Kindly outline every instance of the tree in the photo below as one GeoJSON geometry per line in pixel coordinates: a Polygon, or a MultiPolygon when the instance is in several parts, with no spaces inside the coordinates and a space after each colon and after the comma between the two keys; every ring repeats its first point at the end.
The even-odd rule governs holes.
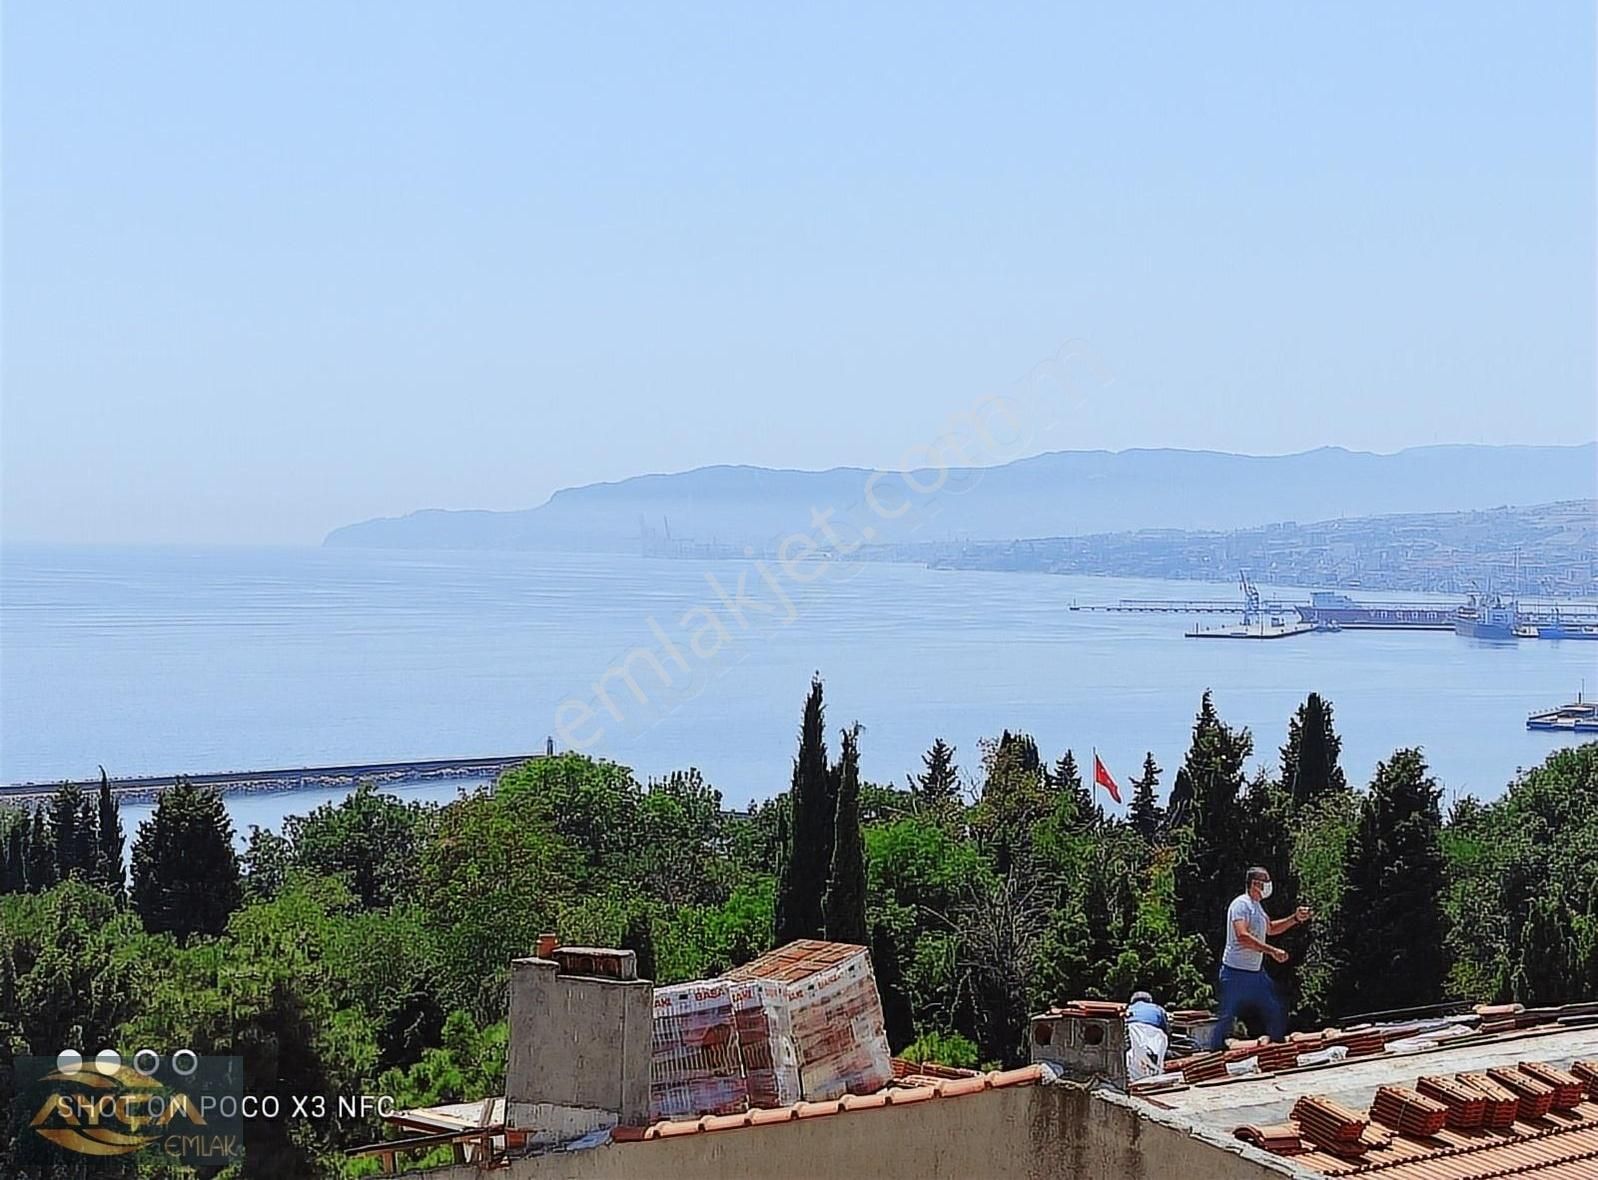
{"type": "Polygon", "coordinates": [[[920,805],[935,814],[946,814],[957,808],[960,802],[960,787],[957,768],[954,761],[955,749],[939,737],[923,756],[924,770],[910,780],[911,790],[920,805]]]}
{"type": "Polygon", "coordinates": [[[98,867],[97,834],[94,829],[93,816],[88,798],[77,784],[66,782],[56,790],[49,805],[49,817],[56,863],[56,874],[59,880],[78,879],[91,882],[96,879],[98,867]]]}
{"type": "Polygon", "coordinates": [[[843,730],[840,758],[836,771],[837,782],[834,845],[824,908],[827,939],[835,941],[868,946],[869,938],[866,915],[866,872],[859,812],[858,738],[859,725],[843,730]]]}
{"type": "Polygon", "coordinates": [[[0,895],[26,892],[27,886],[27,849],[26,838],[28,827],[26,813],[13,813],[8,816],[0,846],[0,895]]]}
{"type": "Polygon", "coordinates": [[[1151,843],[1157,838],[1164,823],[1164,816],[1157,801],[1157,788],[1161,769],[1157,764],[1150,750],[1145,757],[1142,774],[1132,782],[1133,794],[1128,816],[1131,827],[1146,841],[1151,843]]]}
{"type": "Polygon", "coordinates": [[[1562,891],[1557,888],[1533,902],[1520,937],[1520,958],[1512,979],[1513,994],[1516,1001],[1532,1006],[1557,1005],[1575,999],[1582,984],[1578,933],[1570,927],[1566,903],[1562,891]]]}
{"type": "Polygon", "coordinates": [[[294,864],[321,874],[343,878],[364,908],[377,909],[415,895],[418,833],[423,809],[392,796],[379,793],[371,782],[361,782],[345,799],[313,809],[308,815],[287,817],[284,834],[292,846],[294,864]]]}
{"type": "Polygon", "coordinates": [[[1247,729],[1233,730],[1220,719],[1207,689],[1195,721],[1192,742],[1182,766],[1191,785],[1190,823],[1184,834],[1176,874],[1179,925],[1184,932],[1201,934],[1217,957],[1224,943],[1224,916],[1229,902],[1241,889],[1244,870],[1249,866],[1242,849],[1238,798],[1244,779],[1244,764],[1252,752],[1252,739],[1247,729]]]}
{"type": "Polygon", "coordinates": [[[287,884],[293,861],[293,850],[290,841],[268,829],[252,824],[246,842],[246,849],[240,859],[243,891],[250,902],[268,902],[276,898],[287,884]]]}
{"type": "Polygon", "coordinates": [[[1034,843],[1034,828],[1057,807],[1034,741],[1028,734],[1005,731],[997,741],[989,740],[982,742],[984,774],[981,792],[970,817],[972,832],[1000,875],[1008,875],[1014,866],[1030,864],[1034,843]]]}
{"type": "Polygon", "coordinates": [[[1337,927],[1339,977],[1335,991],[1341,1015],[1434,1004],[1441,998],[1448,965],[1444,941],[1445,862],[1441,842],[1440,791],[1418,749],[1402,749],[1380,764],[1364,799],[1349,850],[1337,927]]]}
{"type": "Polygon", "coordinates": [[[1193,786],[1192,779],[1185,766],[1178,768],[1167,805],[1166,816],[1166,826],[1168,831],[1173,833],[1191,827],[1192,819],[1193,786]]]}
{"type": "Polygon", "coordinates": [[[160,795],[151,818],[141,823],[132,850],[133,902],[149,933],[172,932],[182,941],[195,934],[215,935],[221,933],[241,900],[239,864],[234,845],[234,829],[219,792],[197,788],[189,780],[181,778],[160,795]]]}
{"type": "Polygon", "coordinates": [[[1341,740],[1334,730],[1331,703],[1312,691],[1290,720],[1287,743],[1281,748],[1281,783],[1299,807],[1305,806],[1330,793],[1348,790],[1345,774],[1339,764],[1341,740]]]}
{"type": "Polygon", "coordinates": [[[30,893],[42,893],[52,888],[59,880],[54,843],[44,807],[38,807],[33,812],[28,839],[27,862],[27,888],[30,893]]]}
{"type": "Polygon", "coordinates": [[[794,761],[791,790],[790,845],[779,879],[775,918],[775,939],[778,946],[797,939],[821,937],[824,929],[824,895],[831,868],[836,810],[833,776],[829,767],[824,734],[824,706],[822,681],[814,677],[804,709],[798,752],[794,761]]]}
{"type": "Polygon", "coordinates": [[[1094,788],[1084,783],[1072,751],[1068,750],[1056,761],[1050,784],[1055,791],[1067,797],[1071,801],[1075,829],[1084,832],[1091,831],[1101,825],[1104,819],[1103,812],[1094,795],[1094,788]]]}
{"type": "Polygon", "coordinates": [[[97,883],[118,901],[124,898],[126,890],[124,858],[125,837],[120,815],[119,805],[112,793],[106,771],[101,766],[101,781],[98,800],[96,827],[97,850],[95,879],[97,883]]]}

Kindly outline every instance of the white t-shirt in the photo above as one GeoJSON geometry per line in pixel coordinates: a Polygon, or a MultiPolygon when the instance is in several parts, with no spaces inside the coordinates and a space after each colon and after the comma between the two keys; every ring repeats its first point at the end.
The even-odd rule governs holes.
{"type": "Polygon", "coordinates": [[[1267,939],[1268,917],[1262,905],[1245,892],[1232,901],[1228,909],[1225,933],[1225,947],[1222,958],[1223,965],[1237,970],[1258,971],[1262,969],[1263,955],[1261,951],[1244,946],[1238,939],[1234,923],[1240,919],[1246,921],[1248,931],[1261,941],[1267,939]]]}

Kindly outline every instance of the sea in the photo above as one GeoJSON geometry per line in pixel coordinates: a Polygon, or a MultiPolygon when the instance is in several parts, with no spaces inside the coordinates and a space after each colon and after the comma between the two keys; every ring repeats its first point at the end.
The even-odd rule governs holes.
{"type": "MultiPolygon", "coordinates": [[[[842,560],[696,560],[617,555],[270,548],[60,548],[12,545],[0,551],[0,783],[168,774],[514,754],[544,750],[547,741],[626,763],[642,780],[696,767],[732,807],[769,797],[787,787],[803,701],[813,676],[823,679],[830,735],[858,722],[864,777],[901,784],[936,737],[953,743],[964,772],[979,770],[982,742],[1007,729],[1031,732],[1050,761],[1069,748],[1087,766],[1095,752],[1124,785],[1152,751],[1168,787],[1206,689],[1226,722],[1252,731],[1256,764],[1275,766],[1291,712],[1313,690],[1332,700],[1348,778],[1360,785],[1396,747],[1421,746],[1448,799],[1470,792],[1486,799],[1572,737],[1525,730],[1526,715],[1598,688],[1598,643],[1533,641],[1491,643],[1428,632],[1319,633],[1265,641],[1184,639],[1191,617],[1072,610],[1127,598],[1240,599],[1234,584],[971,571],[842,560]]],[[[230,795],[235,825],[270,827],[343,794],[340,789],[230,795]]],[[[466,785],[459,779],[389,785],[407,799],[449,800],[466,785]]],[[[127,805],[130,833],[149,807],[127,805]]]]}

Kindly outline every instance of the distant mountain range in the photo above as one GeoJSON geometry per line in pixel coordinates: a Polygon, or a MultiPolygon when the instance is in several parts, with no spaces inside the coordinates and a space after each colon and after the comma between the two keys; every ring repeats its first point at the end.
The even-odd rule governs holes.
{"type": "MultiPolygon", "coordinates": [[[[1598,443],[1570,446],[1431,445],[1384,455],[1329,447],[1277,457],[1186,450],[1068,451],[1043,454],[996,467],[952,470],[942,491],[925,496],[906,492],[904,479],[849,467],[818,472],[718,465],[674,474],[654,474],[561,490],[539,507],[516,511],[452,511],[433,509],[341,527],[325,538],[329,547],[636,551],[647,536],[738,552],[746,545],[765,552],[780,537],[814,529],[812,512],[832,510],[839,518],[881,522],[883,539],[913,520],[915,541],[1017,539],[1149,529],[1226,530],[1282,522],[1421,512],[1442,512],[1598,498],[1598,443]],[[868,486],[888,512],[906,504],[917,510],[891,519],[867,511],[868,486]]],[[[933,472],[911,473],[925,487],[938,482],[933,472]]]]}

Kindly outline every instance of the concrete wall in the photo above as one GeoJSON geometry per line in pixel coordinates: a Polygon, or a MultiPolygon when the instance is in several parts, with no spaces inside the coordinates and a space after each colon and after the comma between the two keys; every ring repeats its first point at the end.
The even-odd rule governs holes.
{"type": "Polygon", "coordinates": [[[568,1138],[593,1126],[646,1124],[649,1120],[654,985],[646,980],[624,980],[560,974],[553,960],[523,959],[512,963],[506,1094],[509,1126],[544,1129],[568,1138]]]}
{"type": "MultiPolygon", "coordinates": [[[[1231,1139],[1195,1136],[1143,1103],[1066,1084],[1011,1087],[972,1095],[934,1099],[907,1106],[849,1112],[770,1126],[703,1132],[661,1140],[610,1145],[582,1152],[556,1152],[512,1161],[506,1180],[812,1180],[816,1177],[913,1176],[918,1180],[967,1180],[974,1176],[1003,1180],[1269,1180],[1309,1174],[1231,1139]]],[[[428,1173],[429,1180],[479,1180],[474,1168],[460,1167],[428,1173]]]]}

